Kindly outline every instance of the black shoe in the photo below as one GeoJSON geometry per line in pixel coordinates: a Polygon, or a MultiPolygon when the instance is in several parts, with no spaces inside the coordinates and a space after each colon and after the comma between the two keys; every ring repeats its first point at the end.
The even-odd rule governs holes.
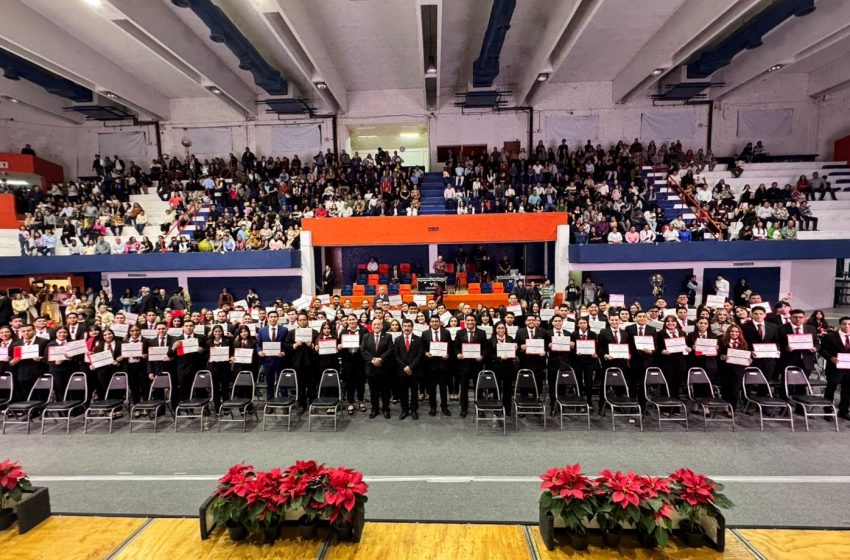
{"type": "Polygon", "coordinates": [[[447,406],[445,406],[441,408],[441,413],[445,416],[450,416],[452,415],[450,411],[447,406]]]}
{"type": "Polygon", "coordinates": [[[437,413],[438,412],[434,409],[432,409],[429,412],[429,414],[431,417],[435,417],[437,413]]]}
{"type": "Polygon", "coordinates": [[[411,413],[411,416],[413,420],[417,420],[419,419],[419,415],[417,411],[415,410],[414,409],[411,413]]]}
{"type": "Polygon", "coordinates": [[[389,410],[387,410],[383,412],[383,414],[386,419],[390,419],[391,418],[391,414],[389,410]]]}
{"type": "Polygon", "coordinates": [[[549,416],[554,417],[555,415],[555,411],[554,407],[552,407],[549,412],[549,416]]]}
{"type": "MultiPolygon", "coordinates": [[[[399,417],[400,420],[403,420],[408,417],[408,412],[404,411],[403,410],[399,417]]],[[[386,412],[385,415],[387,414],[386,412]]]]}
{"type": "Polygon", "coordinates": [[[369,414],[369,418],[372,419],[373,419],[378,416],[378,412],[373,411],[369,414]]]}
{"type": "Polygon", "coordinates": [[[845,413],[840,413],[838,414],[838,418],[842,418],[841,419],[850,421],[850,413],[849,415],[846,411],[845,413]]]}
{"type": "MultiPolygon", "coordinates": [[[[460,415],[461,418],[465,418],[467,415],[467,410],[461,410],[460,415]]],[[[848,419],[850,419],[849,417],[848,419]]]]}

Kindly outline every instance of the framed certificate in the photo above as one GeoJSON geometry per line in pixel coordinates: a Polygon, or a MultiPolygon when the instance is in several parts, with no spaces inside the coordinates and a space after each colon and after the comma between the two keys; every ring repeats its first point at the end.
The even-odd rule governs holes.
{"type": "Polygon", "coordinates": [[[750,365],[750,358],[751,354],[750,351],[738,349],[729,348],[727,351],[727,363],[746,367],[750,365]]]}
{"type": "Polygon", "coordinates": [[[815,346],[811,332],[806,334],[788,334],[788,340],[789,346],[791,350],[810,350],[815,346]]]}
{"type": "Polygon", "coordinates": [[[234,362],[244,364],[251,364],[253,359],[253,349],[247,348],[235,348],[234,351],[234,362]]]}
{"type": "Polygon", "coordinates": [[[312,343],[313,337],[313,332],[314,332],[312,328],[295,328],[295,342],[312,343]]]}
{"type": "Polygon", "coordinates": [[[91,368],[94,369],[111,365],[114,361],[113,354],[109,351],[103,351],[90,354],[91,368]]]}
{"type": "Polygon", "coordinates": [[[758,359],[773,358],[780,358],[780,353],[776,344],[774,343],[753,343],[753,357],[758,359]]]}
{"type": "Polygon", "coordinates": [[[608,353],[612,359],[629,359],[629,344],[609,344],[608,349],[608,353]]]}
{"type": "Polygon", "coordinates": [[[570,341],[569,337],[563,336],[556,336],[551,339],[551,350],[555,352],[568,352],[571,350],[570,345],[570,341]]]}
{"type": "Polygon", "coordinates": [[[332,339],[325,339],[318,341],[319,350],[318,351],[319,355],[328,355],[337,354],[337,345],[336,340],[332,339]]]}
{"type": "Polygon", "coordinates": [[[87,347],[85,339],[78,340],[69,342],[65,345],[65,352],[66,356],[70,357],[82,355],[87,352],[87,347]]]}
{"type": "Polygon", "coordinates": [[[596,341],[589,339],[585,340],[578,339],[576,342],[576,355],[589,355],[591,356],[596,353],[596,341]]]}
{"type": "Polygon", "coordinates": [[[230,348],[226,346],[222,346],[220,347],[211,347],[209,361],[212,362],[225,362],[229,361],[230,355],[230,348]]]}
{"type": "Polygon", "coordinates": [[[168,351],[168,347],[157,347],[151,346],[148,350],[148,361],[164,361],[167,357],[168,351]]]}
{"type": "Polygon", "coordinates": [[[262,342],[262,350],[266,355],[273,354],[279,354],[281,351],[281,344],[279,341],[271,342],[262,342]]]}
{"type": "Polygon", "coordinates": [[[512,359],[516,358],[516,351],[517,347],[516,343],[497,343],[497,358],[508,358],[512,359]]]}
{"type": "Polygon", "coordinates": [[[480,344],[474,343],[463,343],[461,352],[464,359],[477,359],[481,358],[481,351],[480,344]]]}
{"type": "Polygon", "coordinates": [[[360,345],[359,334],[343,334],[341,337],[341,344],[344,349],[359,349],[360,345]]]}
{"type": "Polygon", "coordinates": [[[670,353],[685,353],[687,349],[686,340],[684,337],[678,337],[674,338],[664,338],[665,345],[665,349],[670,353]]]}
{"type": "Polygon", "coordinates": [[[139,342],[135,343],[126,343],[122,344],[121,349],[121,354],[123,357],[134,358],[139,358],[143,356],[143,343],[139,342]]]}
{"type": "Polygon", "coordinates": [[[634,336],[633,339],[636,350],[641,351],[647,350],[650,351],[655,351],[655,344],[654,337],[646,335],[644,336],[634,336]]]}
{"type": "Polygon", "coordinates": [[[546,355],[545,340],[541,338],[537,338],[535,339],[530,339],[526,340],[526,346],[525,353],[528,355],[546,355]]]}
{"type": "Polygon", "coordinates": [[[448,342],[431,342],[429,350],[430,354],[435,357],[448,357],[448,342]]]}
{"type": "Polygon", "coordinates": [[[696,338],[694,348],[696,356],[706,356],[710,357],[718,355],[718,342],[716,339],[704,338],[696,338]]]}

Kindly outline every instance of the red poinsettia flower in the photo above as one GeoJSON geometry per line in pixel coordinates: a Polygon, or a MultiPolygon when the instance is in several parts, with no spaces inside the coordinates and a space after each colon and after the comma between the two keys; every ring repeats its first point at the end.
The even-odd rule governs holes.
{"type": "Polygon", "coordinates": [[[609,470],[605,470],[600,473],[599,482],[603,489],[603,493],[610,492],[612,502],[624,509],[634,506],[637,507],[640,503],[642,487],[639,478],[634,472],[630,471],[624,474],[619,471],[613,473],[609,470]]]}
{"type": "Polygon", "coordinates": [[[18,486],[20,480],[26,478],[27,474],[23,471],[18,463],[14,463],[9,460],[4,460],[0,465],[0,490],[4,490],[11,494],[18,486]]]}
{"type": "Polygon", "coordinates": [[[547,471],[540,477],[543,481],[540,486],[542,490],[550,490],[553,494],[557,493],[555,489],[559,489],[566,484],[566,476],[565,469],[557,468],[552,468],[547,471]]]}
{"type": "Polygon", "coordinates": [[[656,523],[660,524],[667,520],[671,519],[672,514],[676,510],[670,504],[664,503],[658,511],[656,511],[654,515],[656,523]]]}
{"type": "Polygon", "coordinates": [[[328,481],[329,487],[325,494],[325,503],[332,508],[330,519],[333,523],[342,515],[353,511],[357,502],[357,497],[365,495],[368,487],[363,481],[362,473],[349,469],[340,467],[328,470],[328,481]]]}
{"type": "Polygon", "coordinates": [[[651,499],[656,497],[661,493],[670,493],[669,484],[667,480],[660,477],[644,476],[640,476],[639,481],[641,485],[641,493],[644,498],[651,499]]]}

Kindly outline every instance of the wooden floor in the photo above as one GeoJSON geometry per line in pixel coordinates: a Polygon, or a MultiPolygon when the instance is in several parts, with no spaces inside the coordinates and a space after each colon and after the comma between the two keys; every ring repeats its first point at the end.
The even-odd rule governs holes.
{"type": "Polygon", "coordinates": [[[515,525],[408,523],[367,523],[360,543],[339,543],[325,532],[315,540],[303,541],[295,528],[285,530],[282,538],[271,546],[260,541],[233,543],[224,531],[218,530],[207,540],[200,540],[197,518],[188,519],[54,516],[25,535],[19,535],[15,526],[0,533],[0,557],[21,560],[177,559],[224,560],[273,559],[302,560],[523,560],[598,559],[629,558],[635,560],[663,559],[667,560],[684,559],[696,560],[723,559],[748,560],[762,558],[770,560],[850,559],[850,531],[778,530],[727,530],[727,545],[724,554],[705,548],[686,548],[674,542],[664,550],[641,549],[631,537],[624,536],[622,548],[615,550],[605,549],[592,539],[589,550],[578,553],[565,546],[552,551],[546,550],[536,527],[515,525]]]}

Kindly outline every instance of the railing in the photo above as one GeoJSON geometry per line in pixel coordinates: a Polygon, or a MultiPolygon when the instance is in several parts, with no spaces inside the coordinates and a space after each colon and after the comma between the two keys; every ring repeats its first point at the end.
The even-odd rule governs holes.
{"type": "MultiPolygon", "coordinates": [[[[688,206],[695,215],[697,219],[705,223],[708,229],[717,236],[723,236],[723,229],[714,221],[709,212],[702,208],[696,199],[686,190],[679,184],[673,185],[665,179],[665,183],[668,189],[675,188],[677,194],[682,202],[688,206]]],[[[666,174],[667,170],[666,166],[653,166],[653,173],[657,173],[660,168],[664,170],[660,171],[666,174]]]]}

